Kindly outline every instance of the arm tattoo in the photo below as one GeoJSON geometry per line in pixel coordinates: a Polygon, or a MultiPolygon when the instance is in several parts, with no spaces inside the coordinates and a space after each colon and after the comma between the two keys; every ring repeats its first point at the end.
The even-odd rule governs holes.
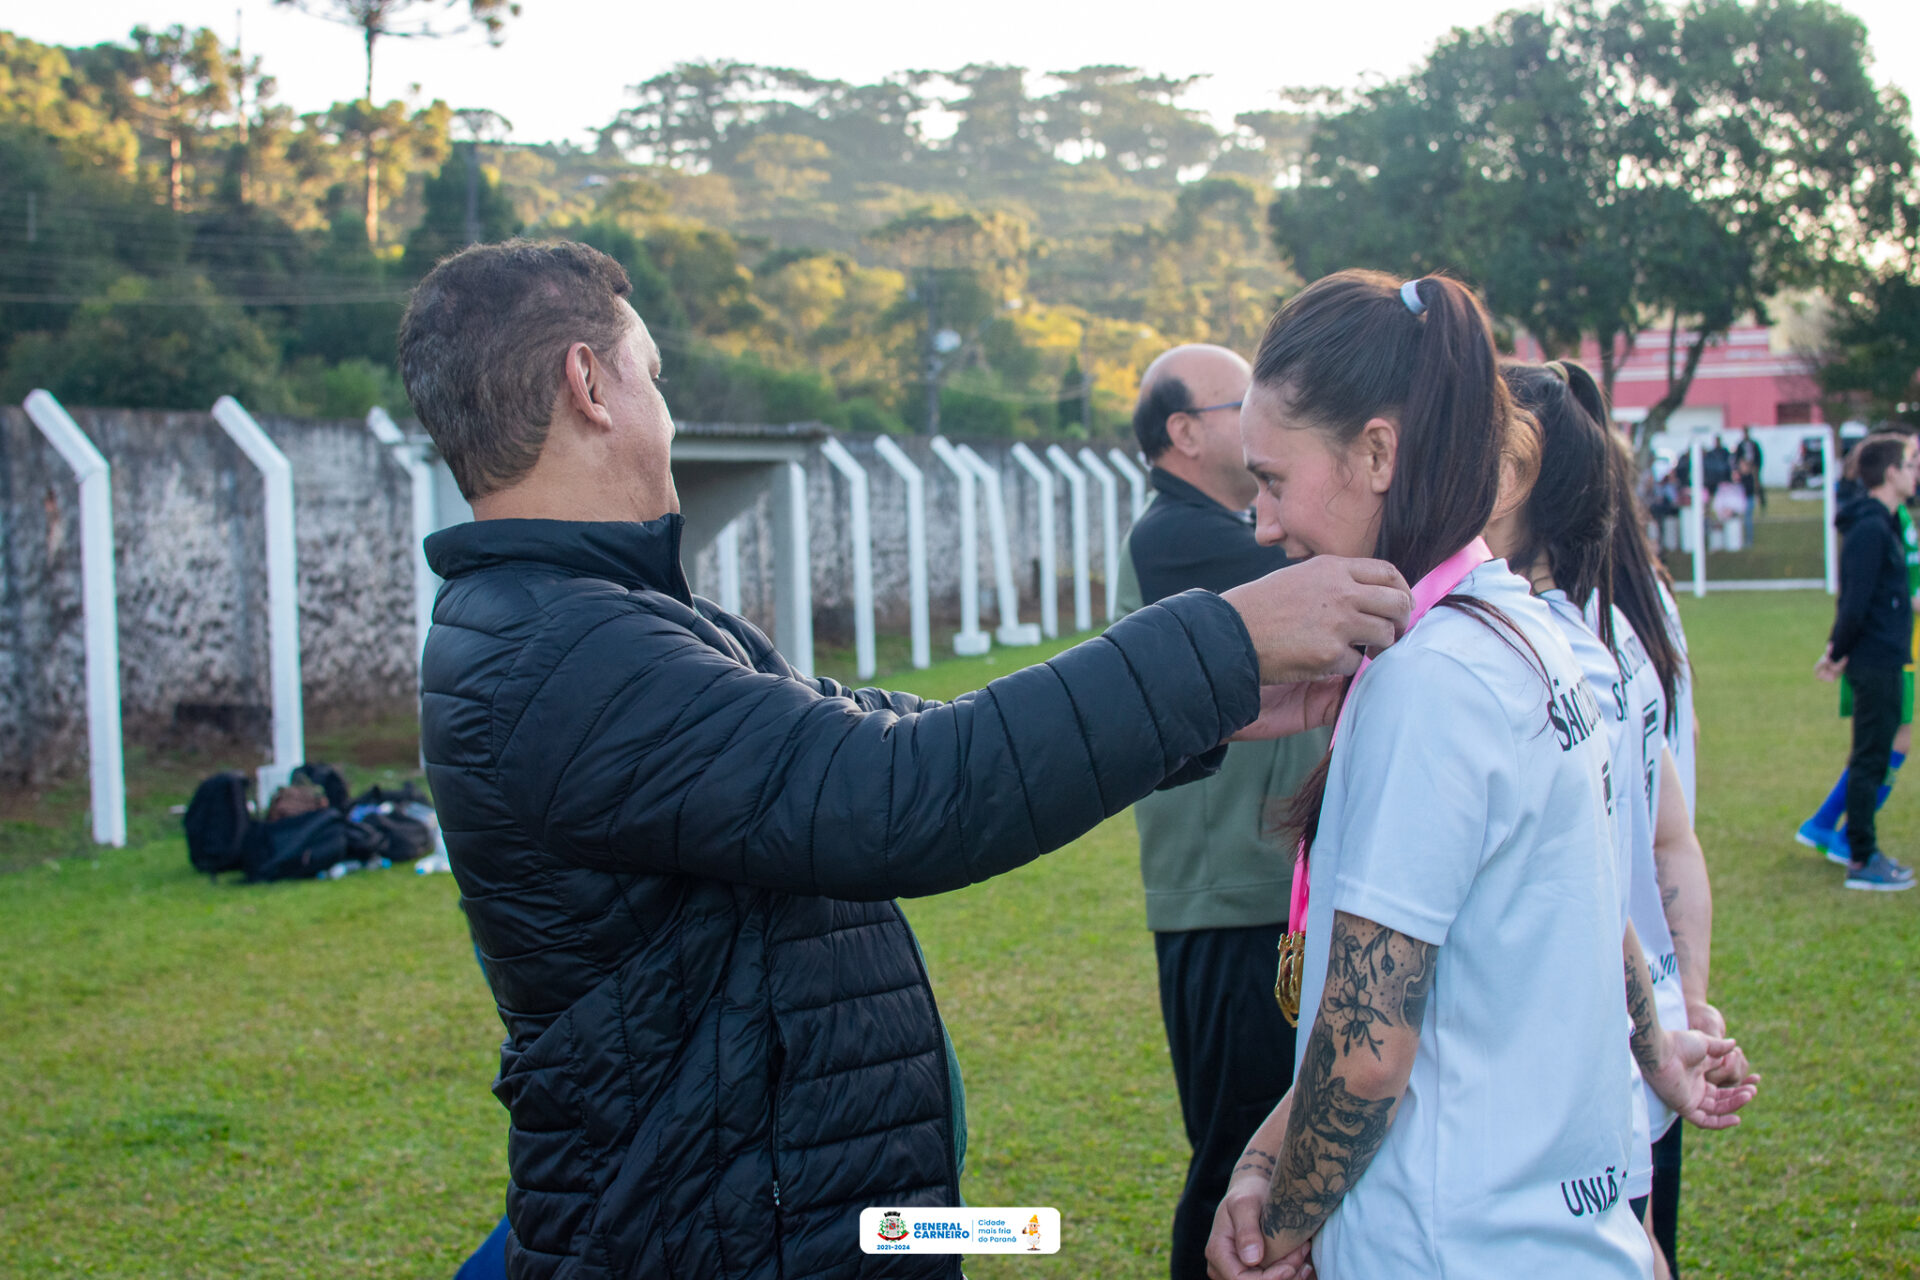
{"type": "Polygon", "coordinates": [[[1341,913],[1333,926],[1326,991],[1304,1054],[1279,1163],[1262,1217],[1263,1233],[1316,1232],[1363,1173],[1384,1142],[1398,1097],[1368,1098],[1352,1093],[1339,1069],[1342,1060],[1363,1045],[1378,1061],[1383,1043],[1375,1029],[1397,1027],[1418,1032],[1432,988],[1436,947],[1341,913]]]}
{"type": "Polygon", "coordinates": [[[1249,1147],[1242,1155],[1240,1162],[1233,1171],[1237,1173],[1250,1171],[1265,1175],[1270,1179],[1276,1166],[1276,1157],[1269,1153],[1249,1147]]]}
{"type": "Polygon", "coordinates": [[[1631,1045],[1635,1057],[1644,1073],[1653,1073],[1661,1063],[1655,1034],[1659,1030],[1651,994],[1651,976],[1644,965],[1629,957],[1624,961],[1627,1004],[1632,1022],[1631,1045]]]}
{"type": "Polygon", "coordinates": [[[1332,934],[1324,1003],[1341,1043],[1341,1056],[1351,1053],[1356,1043],[1365,1045],[1378,1061],[1381,1042],[1373,1033],[1376,1026],[1400,1025],[1418,1031],[1432,987],[1434,947],[1381,926],[1349,917],[1336,921],[1332,934]]]}

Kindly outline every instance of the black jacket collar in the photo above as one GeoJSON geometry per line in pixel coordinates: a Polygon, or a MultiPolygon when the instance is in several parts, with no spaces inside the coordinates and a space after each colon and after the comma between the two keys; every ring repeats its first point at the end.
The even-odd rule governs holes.
{"type": "Polygon", "coordinates": [[[1228,508],[1187,481],[1157,466],[1149,468],[1149,481],[1163,498],[1189,505],[1226,512],[1243,521],[1247,520],[1247,511],[1228,508]]]}
{"type": "Polygon", "coordinates": [[[693,598],[679,558],[684,519],[677,512],[646,523],[508,519],[473,521],[441,530],[426,538],[424,547],[429,566],[445,580],[485,569],[510,564],[549,566],[577,576],[599,578],[632,589],[662,592],[689,604],[693,598]]]}

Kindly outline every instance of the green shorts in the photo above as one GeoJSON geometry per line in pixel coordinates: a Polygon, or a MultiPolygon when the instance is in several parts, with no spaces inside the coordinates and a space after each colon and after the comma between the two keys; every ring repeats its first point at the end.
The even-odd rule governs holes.
{"type": "MultiPolygon", "coordinates": [[[[1914,667],[1908,667],[1903,670],[1901,725],[1911,724],[1913,720],[1915,684],[1914,667]]],[[[1851,718],[1853,711],[1853,698],[1850,684],[1844,678],[1839,681],[1840,702],[1839,715],[1843,718],[1851,718]]]]}

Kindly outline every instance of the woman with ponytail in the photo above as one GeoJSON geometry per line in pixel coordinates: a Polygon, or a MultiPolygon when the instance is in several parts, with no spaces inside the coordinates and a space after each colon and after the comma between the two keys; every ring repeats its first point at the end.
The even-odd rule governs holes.
{"type": "MultiPolygon", "coordinates": [[[[1294,1087],[1254,1136],[1217,1216],[1207,1258],[1221,1279],[1298,1276],[1308,1260],[1324,1279],[1435,1274],[1636,1277],[1650,1274],[1651,1251],[1622,1194],[1632,1158],[1626,987],[1643,1007],[1651,1000],[1622,960],[1622,926],[1604,779],[1608,749],[1599,707],[1546,606],[1490,552],[1481,536],[1529,454],[1531,422],[1513,408],[1479,301],[1459,283],[1435,277],[1407,283],[1357,270],[1322,279],[1287,303],[1264,335],[1242,416],[1243,445],[1258,483],[1257,536],[1296,555],[1376,555],[1417,585],[1411,630],[1352,681],[1328,760],[1302,790],[1296,813],[1303,838],[1292,928],[1304,934],[1296,1008],[1304,1021],[1294,1087]]],[[[1664,1033],[1642,1045],[1702,1123],[1729,1124],[1748,1092],[1709,1088],[1703,1072],[1732,1048],[1699,1036],[1664,1033]]],[[[1281,1003],[1295,994],[1283,964],[1281,1003]]]]}
{"type": "MultiPolygon", "coordinates": [[[[1704,865],[1667,744],[1678,662],[1661,616],[1630,464],[1611,428],[1603,394],[1591,375],[1577,363],[1555,361],[1545,365],[1508,364],[1502,374],[1515,399],[1541,425],[1543,444],[1538,482],[1523,508],[1496,522],[1487,539],[1547,604],[1600,702],[1613,745],[1610,789],[1625,914],[1634,942],[1629,951],[1647,971],[1654,1005],[1662,1026],[1725,1033],[1716,1012],[1711,1028],[1690,1013],[1668,913],[1685,896],[1688,906],[1674,917],[1704,937],[1708,927],[1694,917],[1695,900],[1706,904],[1704,865]]],[[[1627,1193],[1644,1223],[1656,1188],[1652,1143],[1673,1128],[1676,1113],[1636,1068],[1633,1091],[1635,1136],[1627,1193]]],[[[1736,1049],[1717,1078],[1741,1083],[1747,1072],[1736,1049]]],[[[1654,1240],[1672,1274],[1671,1230],[1654,1240]]],[[[1704,1004],[1704,958],[1699,996],[1704,1004]]]]}

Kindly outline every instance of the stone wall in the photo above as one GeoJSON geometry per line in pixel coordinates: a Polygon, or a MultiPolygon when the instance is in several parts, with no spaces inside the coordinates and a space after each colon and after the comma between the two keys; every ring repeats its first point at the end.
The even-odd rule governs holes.
{"type": "MultiPolygon", "coordinates": [[[[207,414],[74,409],[74,417],[112,465],[123,711],[128,741],[154,745],[205,732],[266,746],[270,724],[261,482],[257,473],[207,414]]],[[[303,686],[309,723],[350,717],[410,700],[415,680],[408,478],[359,422],[265,418],[260,424],[290,458],[295,485],[303,686]]],[[[86,740],[77,485],[63,461],[18,408],[0,409],[0,785],[39,785],[84,767],[86,740]]],[[[821,643],[851,643],[851,553],[846,484],[815,450],[808,460],[816,631],[821,643]]],[[[1034,485],[1001,442],[973,441],[1003,478],[1022,621],[1037,621],[1038,548],[1047,531],[1056,541],[1063,630],[1071,627],[1071,562],[1065,483],[1059,482],[1052,530],[1041,530],[1034,485]]],[[[908,619],[905,485],[875,454],[871,438],[842,441],[870,473],[878,626],[904,632],[908,619]]],[[[946,638],[958,620],[958,484],[922,439],[898,441],[926,472],[935,657],[952,653],[946,638]]],[[[772,527],[766,498],[741,525],[742,612],[772,633],[772,527]]],[[[980,519],[981,624],[989,630],[999,621],[987,521],[980,519]]],[[[709,548],[688,566],[696,591],[717,595],[717,560],[709,548]]],[[[1099,489],[1089,484],[1090,558],[1095,579],[1102,577],[1099,489]]],[[[1123,480],[1118,504],[1124,537],[1131,500],[1123,480]]],[[[1101,587],[1095,582],[1095,623],[1101,620],[1101,587]]]]}

